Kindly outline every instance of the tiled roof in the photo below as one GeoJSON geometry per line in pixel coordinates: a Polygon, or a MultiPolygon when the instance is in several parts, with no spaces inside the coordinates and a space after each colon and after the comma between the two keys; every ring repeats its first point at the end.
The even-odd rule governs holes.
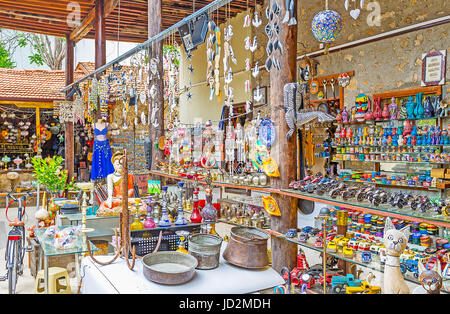
{"type": "MultiPolygon", "coordinates": [[[[37,101],[65,100],[64,94],[59,92],[65,85],[65,71],[57,70],[58,71],[48,70],[28,70],[6,69],[0,69],[0,100],[4,100],[37,101]]],[[[85,74],[79,70],[74,73],[74,79],[77,80],[85,74]]]]}

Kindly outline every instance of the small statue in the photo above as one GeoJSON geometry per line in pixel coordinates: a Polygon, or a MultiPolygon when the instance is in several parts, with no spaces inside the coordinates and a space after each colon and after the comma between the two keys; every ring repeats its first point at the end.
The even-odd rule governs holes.
{"type": "Polygon", "coordinates": [[[422,99],[423,93],[417,93],[416,96],[416,105],[414,109],[414,114],[415,118],[419,119],[423,118],[424,113],[424,109],[422,103],[422,99]]]}
{"type": "Polygon", "coordinates": [[[402,135],[400,134],[398,137],[398,144],[399,146],[403,146],[404,144],[404,140],[402,135]]]}
{"type": "Polygon", "coordinates": [[[389,108],[390,118],[392,120],[394,120],[398,118],[398,106],[395,101],[395,97],[392,97],[391,102],[389,105],[388,110],[389,108]]]}
{"type": "Polygon", "coordinates": [[[409,135],[411,133],[412,129],[411,122],[409,120],[405,120],[404,124],[403,135],[406,136],[404,135],[409,135]]]}
{"type": "Polygon", "coordinates": [[[353,107],[351,111],[351,118],[350,122],[355,122],[356,120],[356,107],[353,107]]]}
{"type": "Polygon", "coordinates": [[[375,99],[374,100],[374,108],[375,106],[373,117],[374,115],[375,120],[378,121],[382,120],[381,100],[381,98],[377,98],[375,99]]]}
{"type": "Polygon", "coordinates": [[[409,225],[399,230],[396,229],[389,217],[386,218],[384,233],[384,244],[386,248],[386,260],[384,270],[384,293],[389,294],[409,294],[409,289],[403,277],[400,266],[400,256],[406,248],[409,239],[410,227],[409,225]]]}
{"type": "Polygon", "coordinates": [[[398,119],[406,119],[408,115],[407,113],[406,104],[407,100],[402,100],[398,108],[397,120],[398,119]]]}
{"type": "Polygon", "coordinates": [[[405,105],[407,112],[407,119],[414,119],[415,117],[414,112],[415,106],[416,108],[416,104],[413,100],[413,97],[411,96],[409,96],[408,101],[405,105]]]}
{"type": "Polygon", "coordinates": [[[415,289],[413,293],[419,293],[419,288],[423,288],[426,292],[426,294],[440,294],[440,290],[443,282],[441,274],[441,265],[438,259],[433,265],[432,269],[427,269],[420,260],[418,263],[419,275],[419,281],[422,286],[415,289]]]}
{"type": "Polygon", "coordinates": [[[342,114],[342,119],[343,123],[348,123],[349,121],[349,115],[346,109],[346,107],[344,107],[342,114]]]}
{"type": "Polygon", "coordinates": [[[423,115],[424,118],[429,118],[434,117],[435,113],[435,111],[433,105],[431,101],[431,97],[429,96],[427,96],[425,100],[424,110],[423,115]]]}

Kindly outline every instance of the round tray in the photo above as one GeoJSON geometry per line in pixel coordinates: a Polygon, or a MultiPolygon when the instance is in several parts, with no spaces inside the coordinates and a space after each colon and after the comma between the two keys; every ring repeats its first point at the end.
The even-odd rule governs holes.
{"type": "Polygon", "coordinates": [[[145,255],[142,259],[144,275],[148,280],[162,284],[175,285],[184,283],[190,280],[195,273],[195,269],[199,263],[196,258],[188,254],[170,251],[165,251],[163,252],[158,252],[145,255]]]}

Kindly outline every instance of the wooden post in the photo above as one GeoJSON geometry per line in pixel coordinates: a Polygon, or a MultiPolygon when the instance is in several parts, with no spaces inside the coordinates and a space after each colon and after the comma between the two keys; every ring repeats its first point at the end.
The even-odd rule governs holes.
{"type": "Polygon", "coordinates": [[[106,39],[105,35],[104,4],[104,0],[96,0],[95,3],[95,65],[96,69],[102,66],[106,63],[106,39]]]}
{"type": "MultiPolygon", "coordinates": [[[[65,167],[68,171],[68,175],[69,181],[74,175],[74,126],[73,122],[65,122],[65,167]]],[[[66,52],[65,75],[65,80],[66,86],[72,84],[74,80],[74,42],[70,39],[70,35],[66,35],[66,52]]],[[[72,100],[71,98],[67,100],[72,100]]]]}
{"type": "MultiPolygon", "coordinates": [[[[294,135],[287,141],[286,134],[289,128],[285,120],[285,114],[283,106],[284,102],[283,92],[285,84],[297,81],[296,80],[297,25],[291,26],[287,26],[287,24],[281,24],[281,31],[278,39],[284,48],[283,55],[275,51],[275,57],[280,61],[280,71],[273,66],[270,72],[270,108],[271,118],[275,125],[276,129],[276,139],[271,150],[271,156],[274,157],[278,164],[280,174],[280,178],[271,178],[271,186],[276,189],[283,188],[287,188],[289,183],[296,178],[296,139],[294,135]]],[[[271,223],[272,230],[285,234],[289,228],[297,228],[297,199],[283,195],[273,194],[281,213],[280,217],[272,216],[271,223]]],[[[272,267],[279,272],[284,265],[291,270],[296,264],[297,246],[294,244],[283,239],[272,237],[271,241],[272,263],[272,267]]],[[[277,1],[281,8],[281,12],[285,12],[285,1],[277,1]]],[[[297,8],[293,11],[296,17],[297,8]]]]}
{"type": "MultiPolygon", "coordinates": [[[[161,41],[150,45],[150,58],[156,58],[159,60],[158,67],[159,78],[154,77],[150,85],[155,85],[157,91],[157,95],[153,101],[153,104],[159,107],[156,117],[159,125],[156,129],[149,120],[149,133],[152,146],[152,164],[151,168],[153,171],[158,160],[163,160],[164,156],[163,151],[154,147],[158,142],[159,138],[164,135],[164,105],[163,92],[164,84],[163,57],[163,43],[161,41]]],[[[161,0],[153,0],[148,2],[148,37],[150,38],[162,31],[162,4],[161,0]]]]}

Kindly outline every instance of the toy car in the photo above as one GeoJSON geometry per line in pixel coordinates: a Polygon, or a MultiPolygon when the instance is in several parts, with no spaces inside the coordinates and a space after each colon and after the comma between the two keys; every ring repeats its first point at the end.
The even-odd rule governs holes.
{"type": "Polygon", "coordinates": [[[310,233],[313,228],[314,227],[308,226],[307,226],[303,228],[302,229],[301,231],[306,233],[310,233]]]}
{"type": "Polygon", "coordinates": [[[372,260],[371,253],[367,251],[363,251],[365,252],[362,252],[362,256],[361,256],[363,264],[364,263],[370,263],[372,260]]]}
{"type": "Polygon", "coordinates": [[[337,247],[336,243],[332,242],[329,242],[327,246],[327,250],[330,252],[336,253],[337,251],[337,247]]]}
{"type": "Polygon", "coordinates": [[[349,247],[356,251],[357,249],[358,251],[359,240],[354,239],[353,237],[348,243],[348,247],[349,247]]]}
{"type": "Polygon", "coordinates": [[[292,238],[297,236],[297,230],[295,229],[288,229],[288,233],[287,231],[286,236],[288,238],[292,238]]]}
{"type": "Polygon", "coordinates": [[[349,258],[353,257],[353,249],[347,246],[343,247],[343,248],[342,252],[345,257],[351,257],[349,258]]]}
{"type": "Polygon", "coordinates": [[[360,286],[352,287],[346,287],[346,293],[349,294],[359,293],[368,294],[380,294],[381,292],[381,287],[375,286],[370,286],[367,281],[362,281],[362,282],[360,286]]]}
{"type": "Polygon", "coordinates": [[[322,238],[317,238],[314,244],[314,246],[318,248],[322,248],[323,246],[323,242],[322,238]]]}
{"type": "Polygon", "coordinates": [[[362,284],[362,280],[355,280],[354,275],[352,274],[348,274],[345,276],[333,276],[331,282],[332,288],[331,288],[333,293],[336,294],[344,294],[346,291],[346,287],[357,287],[361,285],[362,284]]]}
{"type": "MultiPolygon", "coordinates": [[[[333,277],[335,276],[339,276],[344,277],[344,276],[337,274],[327,274],[326,277],[326,282],[330,284],[331,284],[332,280],[333,277]]],[[[324,279],[322,275],[319,278],[319,283],[323,285],[323,283],[324,279]]]]}
{"type": "Polygon", "coordinates": [[[368,252],[371,244],[369,242],[361,241],[358,246],[358,249],[359,251],[368,252]]]}
{"type": "Polygon", "coordinates": [[[417,279],[419,277],[418,262],[414,260],[410,259],[407,260],[400,263],[400,269],[403,275],[407,271],[412,272],[414,277],[417,279]]]}
{"type": "Polygon", "coordinates": [[[381,265],[384,265],[386,261],[386,248],[380,248],[379,252],[380,262],[381,265]]]}
{"type": "Polygon", "coordinates": [[[338,246],[342,246],[343,247],[347,245],[349,241],[349,239],[344,237],[339,237],[341,238],[338,238],[336,243],[337,243],[338,246]]]}
{"type": "Polygon", "coordinates": [[[303,232],[302,232],[298,234],[298,240],[301,242],[305,242],[309,239],[309,235],[307,233],[303,232]]]}

